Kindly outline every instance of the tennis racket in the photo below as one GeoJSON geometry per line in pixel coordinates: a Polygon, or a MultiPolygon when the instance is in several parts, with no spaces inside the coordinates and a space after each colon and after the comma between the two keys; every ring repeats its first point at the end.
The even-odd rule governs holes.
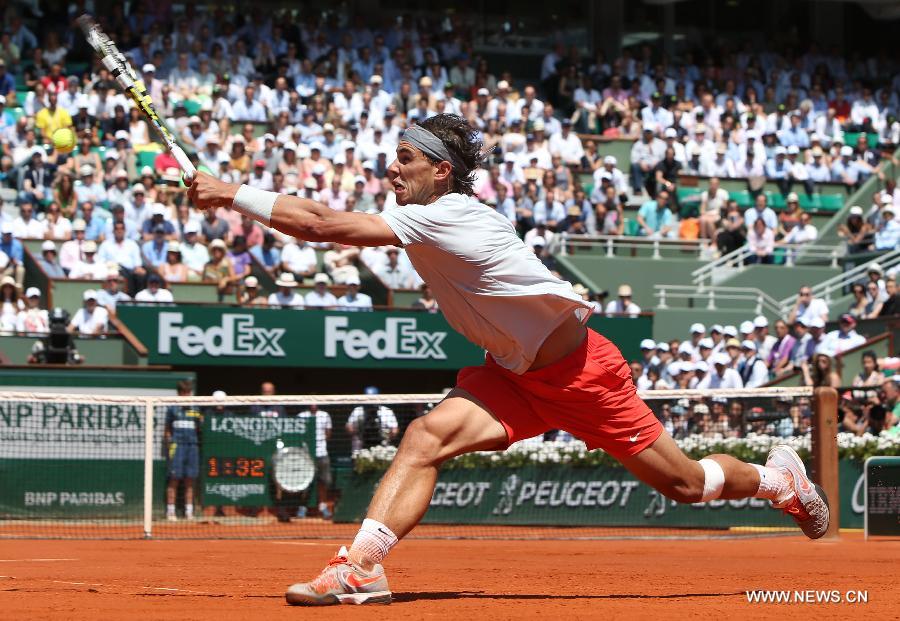
{"type": "Polygon", "coordinates": [[[273,477],[275,482],[284,492],[297,493],[305,491],[313,481],[315,474],[315,465],[306,447],[288,447],[279,449],[273,457],[273,477]]]}
{"type": "Polygon", "coordinates": [[[100,28],[89,15],[82,15],[77,21],[85,36],[88,43],[92,47],[103,64],[113,75],[125,92],[148,119],[178,163],[187,178],[192,179],[196,173],[195,168],[182,148],[177,144],[175,138],[158,115],[146,87],[125,57],[106,34],[100,28]]]}

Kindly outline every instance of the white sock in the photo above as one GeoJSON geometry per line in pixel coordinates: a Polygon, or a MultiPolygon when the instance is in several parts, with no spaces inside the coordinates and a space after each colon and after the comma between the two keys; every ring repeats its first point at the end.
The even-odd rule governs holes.
{"type": "Polygon", "coordinates": [[[383,524],[375,520],[366,518],[363,522],[354,540],[350,550],[350,558],[377,564],[381,563],[392,547],[398,543],[398,539],[394,533],[383,524]]]}
{"type": "Polygon", "coordinates": [[[186,504],[185,507],[185,516],[189,518],[189,517],[193,517],[194,509],[193,504],[186,504]]]}
{"type": "Polygon", "coordinates": [[[753,497],[767,499],[777,504],[779,502],[787,499],[792,491],[792,479],[781,470],[756,464],[749,464],[758,470],[760,478],[759,489],[753,497]]]}

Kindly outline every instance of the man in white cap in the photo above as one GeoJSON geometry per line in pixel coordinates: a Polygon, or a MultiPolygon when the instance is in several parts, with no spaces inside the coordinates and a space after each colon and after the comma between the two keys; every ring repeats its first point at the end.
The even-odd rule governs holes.
{"type": "Polygon", "coordinates": [[[633,318],[638,316],[642,310],[637,304],[633,302],[633,296],[631,287],[627,284],[623,284],[618,287],[617,294],[617,299],[608,302],[605,310],[606,314],[611,316],[616,315],[628,315],[633,318]]]}
{"type": "Polygon", "coordinates": [[[787,152],[784,146],[778,145],[774,150],[774,157],[768,160],[765,165],[765,173],[768,180],[775,182],[778,186],[781,193],[786,195],[789,191],[790,187],[790,183],[789,176],[791,168],[790,164],[786,159],[787,152]]]}
{"type": "Polygon", "coordinates": [[[314,275],[314,288],[305,295],[304,303],[307,308],[322,308],[331,309],[337,306],[337,298],[327,289],[331,281],[327,274],[321,272],[314,275]]]}
{"type": "Polygon", "coordinates": [[[69,278],[76,279],[102,280],[106,278],[107,272],[106,263],[97,260],[97,252],[98,248],[96,242],[87,239],[82,246],[82,259],[73,266],[69,273],[69,278]]]}
{"type": "Polygon", "coordinates": [[[690,327],[690,343],[694,350],[696,360],[699,355],[699,351],[698,350],[700,341],[705,337],[706,331],[706,327],[701,322],[695,322],[690,327]]]}
{"type": "Polygon", "coordinates": [[[842,183],[849,189],[855,188],[859,181],[860,171],[856,163],[851,159],[854,154],[853,148],[848,145],[840,146],[839,153],[839,157],[832,162],[831,169],[831,182],[842,183]]]}
{"type": "Polygon", "coordinates": [[[209,253],[207,247],[200,242],[200,226],[198,222],[194,220],[190,220],[183,226],[183,234],[184,240],[181,244],[181,249],[182,261],[189,269],[198,274],[202,273],[205,265],[209,260],[209,253]]]}
{"type": "Polygon", "coordinates": [[[62,278],[66,278],[66,274],[59,262],[55,243],[51,240],[45,240],[41,246],[41,256],[37,258],[37,262],[46,275],[51,279],[62,278]]]}
{"type": "Polygon", "coordinates": [[[589,449],[602,447],[621,462],[624,467],[668,497],[686,503],[757,497],[768,499],[795,518],[798,525],[811,539],[824,536],[829,524],[828,505],[809,479],[798,455],[786,444],[773,448],[765,466],[745,463],[721,453],[696,461],[685,455],[637,394],[628,364],[613,344],[585,326],[593,307],[573,290],[571,284],[552,275],[518,237],[510,222],[474,198],[474,174],[484,148],[466,119],[443,114],[406,129],[387,174],[398,204],[379,215],[334,211],[317,202],[226,184],[200,171],[190,180],[189,199],[202,210],[228,205],[285,234],[308,239],[364,246],[403,245],[416,269],[432,288],[448,323],[487,352],[484,364],[461,370],[456,388],[434,409],[410,423],[392,464],[379,484],[350,550],[341,549],[316,580],[293,584],[286,593],[288,604],[327,605],[341,602],[388,603],[392,597],[382,563],[392,548],[419,523],[433,497],[437,470],[449,457],[474,451],[505,450],[511,443],[559,428],[583,439],[589,449]]]}
{"type": "Polygon", "coordinates": [[[660,364],[660,360],[657,355],[657,344],[653,339],[645,338],[640,343],[640,347],[643,359],[642,363],[643,369],[643,373],[646,374],[647,367],[656,366],[660,364]]]}
{"type": "Polygon", "coordinates": [[[711,367],[709,371],[702,380],[698,383],[697,388],[702,390],[709,389],[734,389],[743,388],[743,383],[741,378],[737,371],[731,367],[731,357],[726,353],[716,353],[711,358],[711,367]]]}
{"type": "Polygon", "coordinates": [[[82,336],[100,336],[106,334],[108,327],[109,314],[106,309],[98,304],[96,291],[90,289],[83,292],[83,306],[76,311],[69,324],[68,331],[82,336]]]}
{"type": "Polygon", "coordinates": [[[99,305],[107,309],[110,314],[114,315],[116,310],[117,304],[124,301],[129,301],[133,298],[119,288],[124,281],[120,274],[119,267],[113,263],[107,263],[107,274],[101,289],[96,292],[99,305]]]}
{"type": "Polygon", "coordinates": [[[360,281],[358,277],[351,277],[346,282],[347,290],[345,294],[337,299],[337,306],[339,310],[355,311],[364,310],[371,310],[373,306],[371,297],[368,295],[359,291],[360,287],[360,281]]]}
{"type": "Polygon", "coordinates": [[[303,297],[293,289],[298,285],[292,272],[283,272],[276,280],[276,285],[279,289],[268,296],[268,305],[276,307],[302,309],[304,305],[303,297]]]}
{"type": "Polygon", "coordinates": [[[107,200],[107,193],[104,185],[96,179],[94,166],[88,164],[83,164],[79,169],[79,181],[75,185],[76,200],[80,206],[87,202],[96,203],[100,203],[107,200]]]}
{"type": "Polygon", "coordinates": [[[617,168],[617,158],[613,155],[607,155],[603,157],[602,166],[597,168],[593,175],[595,187],[602,185],[602,175],[608,176],[611,184],[615,187],[617,195],[622,199],[627,196],[628,182],[625,176],[621,170],[617,168]]]}
{"type": "Polygon", "coordinates": [[[881,210],[881,216],[882,222],[880,227],[875,231],[873,248],[877,251],[883,251],[894,250],[900,247],[900,222],[895,216],[895,209],[892,203],[886,201],[881,210]]]}
{"type": "Polygon", "coordinates": [[[759,315],[753,319],[754,331],[752,338],[757,345],[758,356],[765,361],[769,359],[772,348],[778,340],[774,335],[770,334],[768,319],[764,315],[759,315]]]}
{"type": "Polygon", "coordinates": [[[41,308],[41,291],[36,287],[30,287],[25,291],[26,309],[19,311],[16,317],[16,331],[20,333],[38,334],[45,333],[49,333],[49,319],[47,310],[41,308]]]}
{"type": "Polygon", "coordinates": [[[757,349],[756,342],[747,338],[741,345],[741,349],[743,357],[738,364],[738,371],[745,388],[754,388],[761,387],[769,381],[769,370],[765,363],[758,354],[757,349]]]}

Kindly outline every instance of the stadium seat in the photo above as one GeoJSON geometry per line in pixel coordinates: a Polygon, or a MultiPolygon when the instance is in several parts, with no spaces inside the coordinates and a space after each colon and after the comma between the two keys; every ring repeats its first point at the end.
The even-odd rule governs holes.
{"type": "Polygon", "coordinates": [[[183,101],[187,114],[190,116],[198,114],[201,106],[200,102],[190,99],[186,99],[183,101]]]}
{"type": "Polygon", "coordinates": [[[29,91],[16,91],[16,99],[18,103],[18,106],[23,107],[26,101],[29,91]]]}
{"type": "Polygon", "coordinates": [[[624,234],[627,236],[638,236],[641,229],[639,223],[634,219],[629,218],[625,218],[624,223],[624,234]]]}
{"type": "Polygon", "coordinates": [[[677,199],[680,206],[691,205],[699,206],[701,199],[701,193],[698,188],[692,187],[678,187],[676,193],[677,199]]]}
{"type": "Polygon", "coordinates": [[[741,190],[739,191],[733,191],[729,192],[729,198],[735,200],[741,209],[745,209],[753,206],[754,201],[749,191],[745,190],[741,190]]]}
{"type": "Polygon", "coordinates": [[[819,198],[820,209],[824,211],[836,212],[842,210],[844,203],[844,197],[838,194],[821,194],[819,198]]]}
{"type": "Polygon", "coordinates": [[[780,192],[767,192],[766,194],[769,207],[775,210],[780,210],[784,209],[786,205],[785,198],[780,192]]]}
{"type": "Polygon", "coordinates": [[[799,200],[800,208],[805,211],[816,211],[821,209],[821,197],[818,193],[811,196],[803,193],[799,195],[799,200]]]}
{"type": "Polygon", "coordinates": [[[137,153],[137,164],[139,168],[144,166],[148,166],[153,167],[154,163],[157,153],[152,151],[142,151],[137,153]]]}

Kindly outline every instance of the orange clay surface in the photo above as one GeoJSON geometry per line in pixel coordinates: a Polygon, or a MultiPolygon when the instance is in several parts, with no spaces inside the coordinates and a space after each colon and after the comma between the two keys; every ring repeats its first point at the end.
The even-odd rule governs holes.
{"type": "Polygon", "coordinates": [[[811,542],[796,536],[731,540],[552,541],[454,540],[411,540],[401,543],[388,558],[387,571],[396,602],[389,606],[340,606],[312,610],[285,605],[282,592],[290,582],[311,579],[343,542],[314,540],[104,541],[0,540],[0,619],[19,619],[209,619],[213,620],[340,619],[459,619],[464,621],[539,618],[547,619],[717,619],[768,618],[793,619],[900,619],[900,589],[897,585],[900,554],[900,541],[863,542],[861,534],[845,534],[839,542],[811,542]],[[746,589],[868,591],[868,604],[748,604],[746,589]]]}

